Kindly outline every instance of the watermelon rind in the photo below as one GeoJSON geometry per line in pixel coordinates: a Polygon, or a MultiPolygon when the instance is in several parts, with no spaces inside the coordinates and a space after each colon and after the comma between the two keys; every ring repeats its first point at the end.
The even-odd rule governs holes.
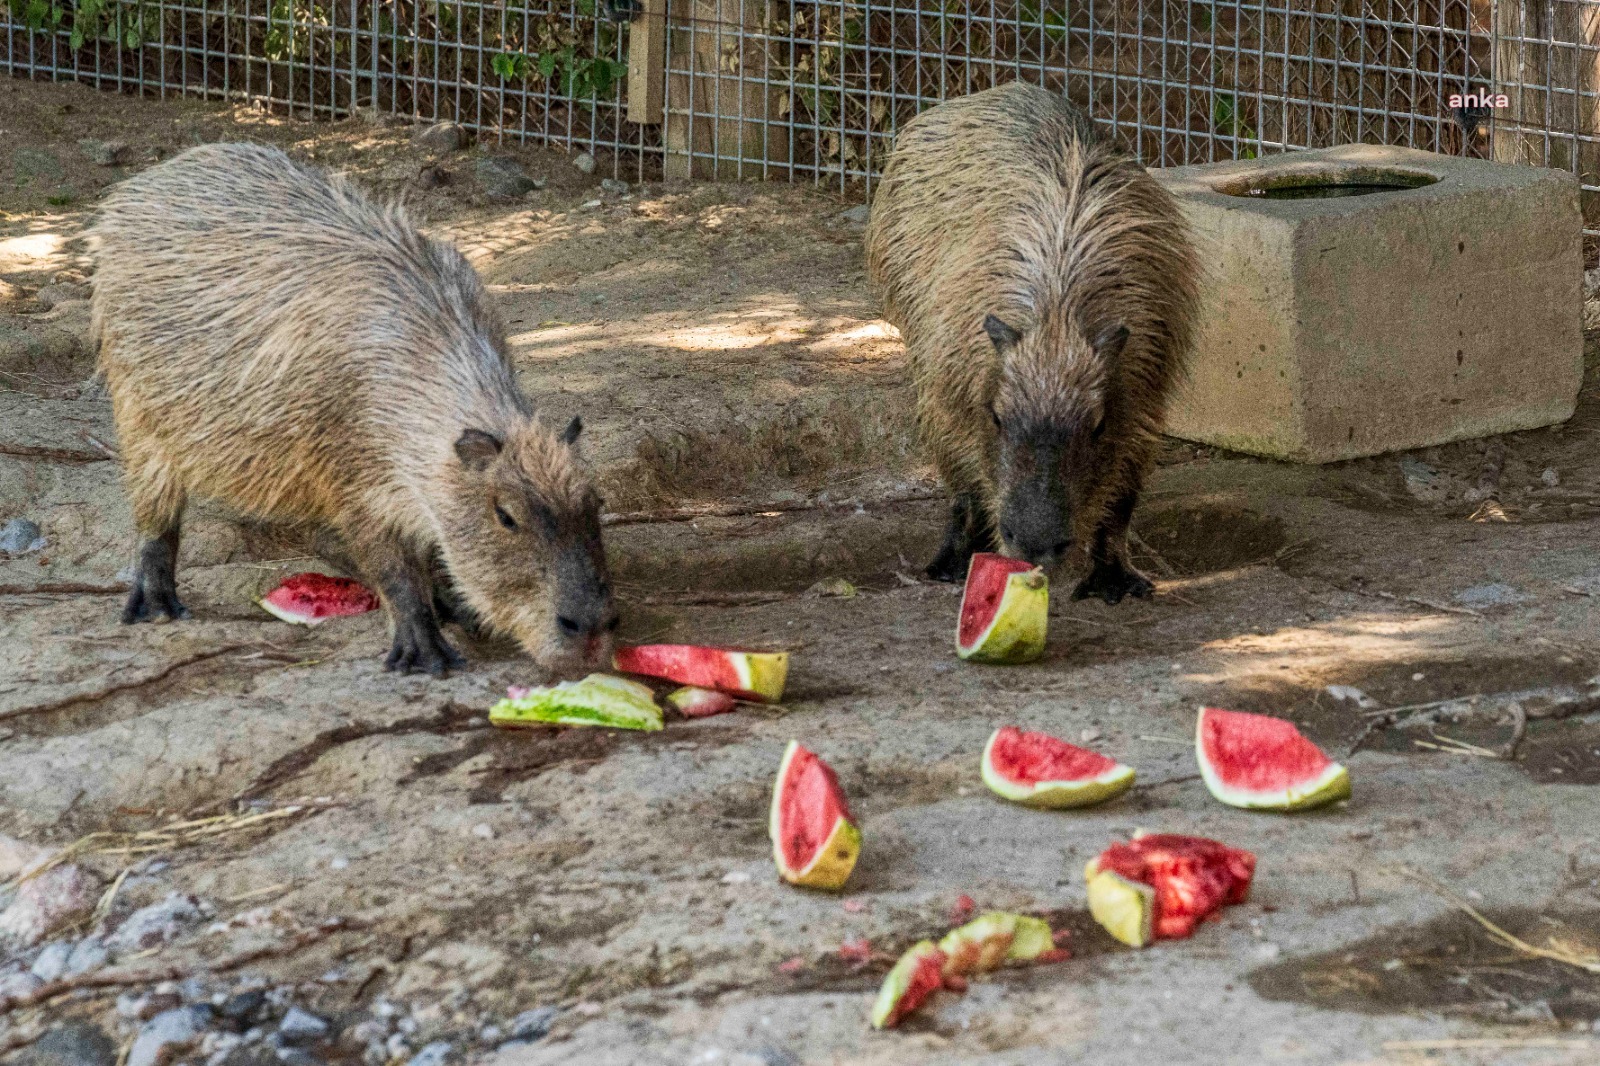
{"type": "Polygon", "coordinates": [[[668,703],[686,717],[694,718],[711,716],[730,712],[736,709],[737,703],[733,697],[720,691],[692,686],[683,686],[668,694],[665,698],[668,703]]]}
{"type": "Polygon", "coordinates": [[[931,940],[923,940],[914,945],[904,953],[884,979],[870,1014],[870,1022],[874,1029],[891,1028],[916,1009],[941,986],[945,956],[931,940]]]}
{"type": "Polygon", "coordinates": [[[579,681],[569,681],[550,686],[533,688],[516,698],[502,698],[489,711],[490,723],[503,728],[526,728],[544,724],[606,727],[652,731],[663,729],[663,715],[648,687],[625,679],[603,674],[592,674],[579,681]]]}
{"type": "Polygon", "coordinates": [[[792,760],[804,750],[798,741],[792,740],[787,747],[776,776],[769,817],[769,832],[773,847],[774,859],[780,875],[785,881],[798,886],[832,891],[842,888],[853,870],[860,852],[861,838],[858,828],[846,817],[839,817],[809,863],[799,868],[789,867],[783,850],[782,791],[792,760]]]}
{"type": "Polygon", "coordinates": [[[1270,791],[1247,790],[1228,785],[1207,757],[1204,743],[1205,707],[1196,718],[1195,749],[1201,776],[1211,794],[1219,801],[1238,808],[1279,812],[1291,812],[1308,810],[1351,798],[1352,791],[1348,773],[1343,765],[1332,761],[1315,777],[1280,790],[1270,791]]]}
{"type": "Polygon", "coordinates": [[[1071,781],[1019,782],[1004,776],[991,760],[992,749],[1002,730],[997,729],[986,743],[981,764],[982,781],[996,794],[1012,802],[1039,809],[1066,809],[1086,807],[1106,802],[1127,792],[1134,782],[1136,774],[1133,768],[1120,764],[1095,777],[1071,781]]]}
{"type": "Polygon", "coordinates": [[[281,608],[271,602],[265,596],[256,601],[259,606],[278,619],[287,623],[312,627],[321,624],[335,615],[318,617],[291,612],[281,608]]]}
{"type": "MultiPolygon", "coordinates": [[[[1036,660],[1043,654],[1048,622],[1048,579],[1041,569],[1009,574],[1002,597],[988,626],[968,645],[962,645],[960,637],[960,615],[958,611],[956,646],[958,657],[967,661],[992,664],[1019,664],[1036,660]]],[[[964,608],[967,594],[964,589],[962,603],[964,608]]]]}
{"type": "Polygon", "coordinates": [[[789,656],[787,652],[760,652],[690,645],[639,645],[619,649],[614,653],[613,668],[623,672],[662,678],[684,685],[717,690],[743,699],[767,703],[780,702],[786,683],[789,656]],[[726,678],[717,668],[718,664],[726,669],[726,678]]]}
{"type": "Polygon", "coordinates": [[[1154,929],[1155,891],[1153,887],[1126,878],[1110,870],[1100,871],[1096,860],[1091,860],[1086,870],[1088,903],[1091,915],[1115,940],[1135,948],[1143,948],[1152,941],[1154,929]]]}
{"type": "Polygon", "coordinates": [[[963,976],[994,970],[1007,961],[1030,961],[1055,949],[1052,931],[1044,919],[1007,912],[988,912],[947,933],[937,946],[946,956],[945,975],[963,976]]]}

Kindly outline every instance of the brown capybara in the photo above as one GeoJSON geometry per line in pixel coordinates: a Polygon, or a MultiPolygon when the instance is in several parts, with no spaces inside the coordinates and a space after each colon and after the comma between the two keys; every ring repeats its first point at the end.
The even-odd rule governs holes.
{"type": "Polygon", "coordinates": [[[276,149],[242,144],[197,146],[121,184],[108,197],[88,235],[96,268],[92,312],[141,548],[123,622],[188,617],[174,582],[181,518],[189,497],[212,499],[248,517],[331,534],[386,605],[394,636],[386,667],[441,675],[463,661],[439,631],[443,603],[464,603],[474,624],[514,637],[536,660],[557,674],[608,663],[617,616],[601,539],[599,498],[575,456],[578,419],[559,433],[542,424],[514,380],[501,325],[474,270],[454,248],[419,234],[398,208],[375,205],[344,179],[298,165],[276,149]],[[450,588],[434,588],[438,569],[450,588]]]}
{"type": "Polygon", "coordinates": [[[1198,264],[1186,225],[1173,198],[1132,158],[1099,137],[1088,120],[1064,100],[1038,87],[1014,83],[936,105],[901,128],[872,203],[866,240],[868,271],[889,319],[903,333],[915,382],[920,430],[955,501],[945,541],[927,573],[942,580],[963,579],[972,551],[994,549],[1051,569],[1071,554],[1088,565],[1073,597],[1099,596],[1109,603],[1150,593],[1153,585],[1130,564],[1126,531],[1153,458],[1168,399],[1185,366],[1196,314],[1198,264]]]}

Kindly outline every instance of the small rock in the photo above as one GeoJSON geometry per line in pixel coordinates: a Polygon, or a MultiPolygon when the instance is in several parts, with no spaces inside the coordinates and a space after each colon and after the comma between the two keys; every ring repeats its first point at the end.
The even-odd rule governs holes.
{"type": "Polygon", "coordinates": [[[426,1045],[409,1060],[408,1066],[443,1066],[450,1058],[453,1048],[449,1042],[438,1041],[426,1045]]]}
{"type": "Polygon", "coordinates": [[[373,1018],[358,1023],[345,1034],[348,1041],[365,1046],[383,1042],[389,1036],[389,1027],[384,1021],[373,1018]]]}
{"type": "Polygon", "coordinates": [[[8,881],[47,860],[51,853],[48,849],[7,836],[0,835],[0,881],[8,881]]]}
{"type": "Polygon", "coordinates": [[[433,189],[449,184],[450,178],[450,172],[444,168],[436,165],[432,165],[421,168],[414,180],[416,185],[423,189],[433,189]]]}
{"type": "Polygon", "coordinates": [[[540,188],[541,184],[529,176],[521,165],[514,160],[503,157],[492,157],[478,160],[475,166],[475,177],[484,196],[492,200],[505,201],[514,200],[533,190],[540,188]]]}
{"type": "Polygon", "coordinates": [[[180,934],[184,927],[201,918],[201,907],[198,899],[173,891],[161,902],[140,909],[129,915],[110,938],[109,944],[117,952],[135,952],[149,949],[169,942],[180,934]]]}
{"type": "Polygon", "coordinates": [[[1424,502],[1439,502],[1446,498],[1449,488],[1449,478],[1436,468],[1415,458],[1407,456],[1400,459],[1398,465],[1403,476],[1407,492],[1415,498],[1424,502]]]}
{"type": "Polygon", "coordinates": [[[580,210],[593,210],[603,206],[603,201],[598,199],[583,202],[580,206],[580,210]]]}
{"type": "Polygon", "coordinates": [[[604,192],[619,195],[627,193],[629,189],[628,183],[610,178],[603,178],[600,183],[600,187],[604,192]]]}
{"type": "Polygon", "coordinates": [[[487,823],[480,823],[472,828],[471,832],[474,837],[484,840],[493,840],[495,836],[493,828],[487,823]]]}
{"type": "Polygon", "coordinates": [[[164,1066],[197,1045],[205,1032],[210,1013],[208,1009],[197,1007],[185,1007],[163,1012],[155,1016],[141,1029],[127,1057],[126,1066],[164,1066]]]}
{"type": "Polygon", "coordinates": [[[13,518],[0,528],[0,553],[12,556],[24,555],[43,548],[47,544],[39,526],[30,520],[22,518],[13,518]]]}
{"type": "Polygon", "coordinates": [[[14,972],[0,977],[0,1001],[24,998],[43,986],[44,982],[30,972],[14,972]]]}
{"type": "Polygon", "coordinates": [[[839,220],[854,225],[864,225],[868,222],[870,211],[869,205],[863,204],[844,211],[837,216],[839,220]]]}
{"type": "Polygon", "coordinates": [[[1468,588],[1454,594],[1453,599],[1462,605],[1475,608],[1511,605],[1527,601],[1529,596],[1506,584],[1500,583],[1491,583],[1468,588]]]}
{"type": "Polygon", "coordinates": [[[848,580],[841,578],[830,578],[816,583],[807,590],[808,594],[828,597],[853,598],[858,594],[858,589],[848,580]]]}
{"type": "Polygon", "coordinates": [[[410,1051],[410,1045],[403,1034],[397,1033],[390,1036],[385,1045],[385,1050],[389,1059],[399,1059],[407,1056],[410,1051]]]}
{"type": "Polygon", "coordinates": [[[266,990],[257,988],[237,992],[227,998],[218,1009],[221,1017],[242,1027],[250,1026],[258,1019],[267,1003],[266,990]]]}
{"type": "Polygon", "coordinates": [[[1540,474],[1540,480],[1543,485],[1553,488],[1559,486],[1561,482],[1560,476],[1556,470],[1552,468],[1547,468],[1540,474]]]}
{"type": "Polygon", "coordinates": [[[73,1021],[50,1030],[16,1060],[18,1066],[114,1066],[118,1057],[117,1046],[106,1032],[98,1026],[84,1021],[73,1021]]]}
{"type": "Polygon", "coordinates": [[[479,1044],[483,1046],[494,1046],[500,1043],[504,1038],[504,1032],[499,1026],[491,1024],[482,1027],[479,1031],[477,1037],[479,1044]]]}
{"type": "Polygon", "coordinates": [[[794,1053],[784,1048],[762,1047],[754,1053],[756,1058],[765,1066],[801,1066],[801,1059],[794,1053]]]}
{"type": "Polygon", "coordinates": [[[210,1004],[210,994],[203,982],[198,977],[191,977],[181,982],[178,986],[178,992],[185,1002],[195,1003],[202,1002],[210,1004]]]}
{"type": "Polygon", "coordinates": [[[109,951],[99,936],[92,936],[84,939],[75,946],[67,963],[65,976],[74,976],[102,968],[109,960],[109,951]]]}
{"type": "Polygon", "coordinates": [[[298,1007],[291,1007],[281,1020],[278,1031],[279,1036],[284,1043],[293,1046],[321,1041],[327,1037],[331,1028],[327,1021],[298,1007]]]}
{"type": "Polygon", "coordinates": [[[412,137],[412,144],[434,151],[445,152],[456,151],[464,147],[469,140],[467,130],[459,124],[451,121],[443,121],[428,126],[416,132],[412,137]]]}
{"type": "Polygon", "coordinates": [[[1264,962],[1270,962],[1277,959],[1281,953],[1281,948],[1277,943],[1271,942],[1265,942],[1258,945],[1255,953],[1258,960],[1264,962]]]}
{"type": "Polygon", "coordinates": [[[80,866],[68,864],[55,867],[23,883],[11,904],[0,917],[0,943],[11,942],[24,948],[39,943],[55,930],[75,923],[91,914],[100,894],[98,882],[80,866]]]}
{"type": "Polygon", "coordinates": [[[752,876],[748,871],[736,870],[729,872],[722,877],[722,883],[730,885],[743,884],[749,884],[752,880],[752,876]]]}
{"type": "Polygon", "coordinates": [[[1353,702],[1359,709],[1374,709],[1379,703],[1358,687],[1345,685],[1328,685],[1325,690],[1338,702],[1353,702]]]}
{"type": "Polygon", "coordinates": [[[119,141],[105,141],[90,139],[78,140],[78,145],[93,163],[99,166],[108,167],[122,165],[130,160],[132,154],[128,145],[119,141]]]}
{"type": "Polygon", "coordinates": [[[55,941],[46,945],[32,964],[30,971],[34,976],[47,983],[59,979],[65,972],[67,963],[71,955],[73,945],[64,941],[55,941]]]}
{"type": "Polygon", "coordinates": [[[547,1034],[559,1014],[558,1007],[544,1006],[519,1013],[510,1023],[511,1040],[523,1042],[533,1042],[543,1038],[547,1034]]]}
{"type": "Polygon", "coordinates": [[[573,158],[572,163],[574,167],[586,175],[594,172],[597,164],[595,159],[589,152],[582,152],[573,158]]]}
{"type": "Polygon", "coordinates": [[[384,1066],[389,1060],[389,1054],[383,1044],[375,1043],[367,1046],[362,1053],[362,1060],[363,1066],[384,1066]]]}
{"type": "Polygon", "coordinates": [[[374,1000],[371,1008],[374,1015],[378,1018],[387,1020],[396,1017],[400,1012],[400,1007],[388,999],[380,997],[374,1000]]]}

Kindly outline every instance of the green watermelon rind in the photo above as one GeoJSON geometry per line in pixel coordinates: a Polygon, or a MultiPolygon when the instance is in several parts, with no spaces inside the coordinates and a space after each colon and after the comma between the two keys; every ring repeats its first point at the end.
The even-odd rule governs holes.
{"type": "Polygon", "coordinates": [[[1002,798],[1026,806],[1043,809],[1066,809],[1086,807],[1109,801],[1127,792],[1133,785],[1136,775],[1134,768],[1119,763],[1096,777],[1072,781],[1048,781],[1031,784],[1022,784],[1006,777],[991,763],[991,750],[1001,731],[997,729],[986,743],[981,763],[981,775],[985,785],[1002,798]]]}
{"type": "Polygon", "coordinates": [[[1214,798],[1235,808],[1281,812],[1292,812],[1308,810],[1349,799],[1352,793],[1348,771],[1342,764],[1332,762],[1316,777],[1307,782],[1272,792],[1253,791],[1232,787],[1223,780],[1206,756],[1203,733],[1205,713],[1203,708],[1196,721],[1195,738],[1196,758],[1203,781],[1214,798]]]}
{"type": "Polygon", "coordinates": [[[489,721],[496,726],[514,728],[545,724],[606,727],[649,731],[662,730],[665,718],[648,687],[623,679],[601,674],[592,674],[579,681],[570,681],[534,689],[519,697],[501,699],[489,710],[489,721]]]}
{"type": "Polygon", "coordinates": [[[1041,569],[1013,572],[1008,576],[1004,592],[988,625],[967,645],[962,645],[960,630],[960,610],[964,610],[967,595],[964,590],[957,623],[956,646],[958,656],[961,660],[997,665],[1011,665],[1032,662],[1041,657],[1045,649],[1048,624],[1048,579],[1041,569]]]}
{"type": "Polygon", "coordinates": [[[891,1027],[921,1006],[922,1001],[912,1004],[909,1009],[897,1013],[897,1008],[910,988],[913,980],[924,967],[932,966],[942,973],[945,957],[932,940],[924,939],[909,948],[885,977],[870,1013],[870,1023],[875,1030],[891,1027]]]}

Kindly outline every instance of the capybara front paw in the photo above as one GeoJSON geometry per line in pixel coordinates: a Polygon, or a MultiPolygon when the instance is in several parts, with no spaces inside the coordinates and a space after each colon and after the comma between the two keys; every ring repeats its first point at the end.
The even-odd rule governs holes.
{"type": "Polygon", "coordinates": [[[1073,601],[1096,597],[1111,605],[1117,604],[1126,596],[1143,599],[1149,597],[1154,591],[1154,584],[1142,574],[1117,560],[1096,562],[1090,574],[1078,584],[1072,595],[1073,601]]]}
{"type": "Polygon", "coordinates": [[[131,624],[153,620],[158,615],[164,615],[173,622],[191,618],[191,611],[178,599],[174,582],[147,581],[142,575],[135,579],[121,616],[122,624],[131,624]]]}
{"type": "Polygon", "coordinates": [[[445,641],[439,632],[402,632],[397,633],[385,661],[385,669],[405,674],[424,673],[440,678],[446,677],[448,670],[465,668],[466,659],[445,641]]]}
{"type": "Polygon", "coordinates": [[[945,582],[961,582],[965,580],[970,563],[972,552],[968,550],[959,550],[946,545],[926,568],[925,572],[930,579],[945,582]]]}

